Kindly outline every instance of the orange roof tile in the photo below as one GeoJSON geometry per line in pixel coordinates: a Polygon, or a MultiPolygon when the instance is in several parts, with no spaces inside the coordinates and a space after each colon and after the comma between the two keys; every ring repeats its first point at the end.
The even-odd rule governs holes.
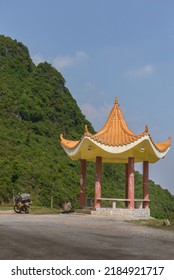
{"type": "Polygon", "coordinates": [[[76,147],[79,143],[81,141],[68,140],[63,138],[63,134],[60,135],[61,143],[67,148],[72,149],[76,147]]]}
{"type": "Polygon", "coordinates": [[[120,146],[128,144],[137,140],[148,132],[147,128],[144,133],[139,136],[138,136],[129,129],[128,125],[127,125],[121,110],[118,103],[118,99],[117,97],[114,105],[106,122],[103,128],[97,133],[91,136],[91,138],[103,144],[111,146],[120,146]]]}
{"type": "Polygon", "coordinates": [[[169,146],[170,148],[171,142],[171,137],[168,137],[168,141],[159,143],[155,143],[156,148],[160,151],[165,151],[169,146]]]}

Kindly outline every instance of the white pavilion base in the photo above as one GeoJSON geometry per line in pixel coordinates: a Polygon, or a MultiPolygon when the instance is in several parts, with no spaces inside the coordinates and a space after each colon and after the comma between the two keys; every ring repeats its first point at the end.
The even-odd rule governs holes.
{"type": "Polygon", "coordinates": [[[119,219],[146,219],[151,218],[150,213],[150,209],[139,208],[137,209],[118,208],[112,209],[114,208],[101,208],[85,207],[87,208],[80,209],[76,209],[75,212],[77,214],[87,214],[95,216],[112,216],[119,219]]]}
{"type": "Polygon", "coordinates": [[[96,209],[91,211],[91,215],[111,216],[113,216],[124,219],[142,219],[151,218],[150,215],[150,209],[141,208],[137,209],[118,208],[115,209],[111,208],[98,208],[96,209]]]}

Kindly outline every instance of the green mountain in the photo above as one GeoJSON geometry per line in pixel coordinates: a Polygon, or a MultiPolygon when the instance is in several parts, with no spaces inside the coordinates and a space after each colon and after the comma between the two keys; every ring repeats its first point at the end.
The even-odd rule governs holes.
{"type": "MultiPolygon", "coordinates": [[[[0,34],[0,203],[8,203],[12,201],[13,194],[20,192],[29,192],[32,196],[32,200],[35,205],[42,205],[50,207],[51,198],[53,198],[54,207],[61,207],[65,201],[71,201],[74,208],[78,207],[79,199],[79,182],[80,166],[79,162],[72,161],[66,156],[60,144],[59,136],[62,132],[65,137],[72,139],[79,139],[84,132],[84,127],[86,123],[90,131],[95,132],[90,122],[85,118],[73,97],[65,85],[65,81],[61,74],[48,63],[40,63],[36,68],[31,59],[27,47],[21,43],[4,36],[0,34]]],[[[116,196],[124,197],[125,175],[124,165],[112,165],[106,164],[103,166],[102,189],[102,193],[103,197],[116,196]]],[[[151,201],[151,212],[154,217],[164,217],[174,214],[174,198],[167,190],[163,190],[160,186],[149,180],[150,197],[151,201]]],[[[88,163],[87,168],[87,195],[94,198],[94,189],[95,167],[93,163],[88,163]]],[[[137,198],[142,198],[142,177],[137,171],[135,174],[135,190],[137,198]]]]}

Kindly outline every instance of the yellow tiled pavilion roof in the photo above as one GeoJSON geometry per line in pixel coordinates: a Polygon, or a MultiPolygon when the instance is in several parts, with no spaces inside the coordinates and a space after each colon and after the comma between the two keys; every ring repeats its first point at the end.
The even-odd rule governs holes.
{"type": "Polygon", "coordinates": [[[137,140],[143,135],[147,133],[147,131],[145,131],[142,135],[138,136],[129,129],[119,106],[118,102],[118,98],[117,97],[114,105],[106,122],[104,126],[98,133],[94,134],[91,138],[103,144],[111,146],[120,146],[128,144],[137,140]]]}
{"type": "Polygon", "coordinates": [[[85,158],[91,160],[95,160],[96,155],[102,156],[105,162],[126,162],[128,156],[134,156],[137,162],[145,160],[149,160],[150,162],[154,162],[165,156],[170,147],[171,138],[169,137],[166,142],[158,143],[154,143],[148,131],[148,126],[146,125],[145,131],[139,135],[137,135],[129,129],[118,103],[118,97],[116,100],[107,120],[104,126],[100,131],[93,135],[88,131],[87,126],[85,126],[85,132],[80,141],[75,141],[64,139],[63,135],[60,136],[61,140],[61,144],[65,151],[71,158],[76,160],[81,158],[85,158]]]}

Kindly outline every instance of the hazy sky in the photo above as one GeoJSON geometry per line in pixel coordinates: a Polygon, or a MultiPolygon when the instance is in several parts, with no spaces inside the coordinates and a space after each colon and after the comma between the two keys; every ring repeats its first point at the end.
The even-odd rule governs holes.
{"type": "MultiPolygon", "coordinates": [[[[104,124],[117,96],[123,113],[129,126],[135,133],[139,134],[144,131],[146,123],[149,127],[149,131],[154,142],[166,141],[169,135],[174,139],[174,12],[174,1],[154,0],[37,0],[33,1],[25,0],[0,0],[0,33],[22,42],[26,45],[35,64],[44,61],[48,61],[63,74],[66,84],[82,111],[91,122],[96,130],[100,129],[104,124]]],[[[173,154],[174,150],[172,145],[170,151],[164,159],[155,164],[150,164],[150,179],[168,189],[174,194],[174,161],[173,154]]],[[[139,171],[140,166],[136,165],[139,171]]]]}

